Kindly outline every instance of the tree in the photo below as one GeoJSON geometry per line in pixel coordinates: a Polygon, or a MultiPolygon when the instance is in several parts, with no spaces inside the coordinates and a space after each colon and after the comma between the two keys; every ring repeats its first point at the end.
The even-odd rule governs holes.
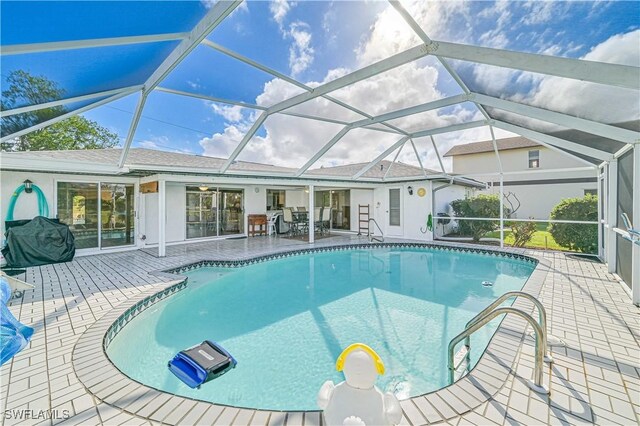
{"type": "MultiPolygon", "coordinates": [[[[499,227],[500,205],[499,197],[496,195],[481,195],[474,197],[456,200],[451,203],[455,216],[462,218],[466,217],[473,218],[497,218],[494,220],[458,220],[459,233],[463,235],[471,235],[474,241],[478,241],[487,233],[495,230],[499,227]]],[[[508,215],[508,209],[505,208],[505,215],[508,215]]]]}
{"type": "MultiPolygon", "coordinates": [[[[62,121],[2,143],[1,149],[5,151],[67,150],[76,149],[93,149],[114,147],[118,144],[118,136],[95,122],[80,116],[73,116],[62,121]]],[[[7,78],[7,89],[3,91],[0,106],[3,111],[26,105],[34,105],[61,99],[65,92],[57,84],[41,76],[33,76],[25,71],[17,70],[11,72],[7,78]]],[[[9,116],[2,118],[1,135],[5,136],[49,120],[68,112],[64,106],[52,107],[9,116]]]]}
{"type": "MultiPolygon", "coordinates": [[[[598,234],[597,225],[566,223],[552,223],[549,227],[549,231],[557,243],[572,250],[579,250],[585,253],[597,253],[597,248],[598,234]]],[[[597,222],[598,218],[597,204],[598,202],[597,196],[589,194],[582,198],[570,198],[562,200],[559,204],[554,207],[550,215],[551,220],[561,220],[590,221],[597,222]]]]}

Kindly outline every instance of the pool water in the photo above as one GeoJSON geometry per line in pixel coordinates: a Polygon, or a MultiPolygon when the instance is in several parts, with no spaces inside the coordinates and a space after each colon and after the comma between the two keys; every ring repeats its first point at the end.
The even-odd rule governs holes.
{"type": "MultiPolygon", "coordinates": [[[[344,348],[355,342],[367,343],[380,355],[386,365],[386,374],[379,377],[377,385],[384,391],[394,392],[401,400],[447,386],[447,343],[463,329],[467,321],[504,292],[521,289],[535,267],[534,262],[475,252],[462,252],[423,248],[374,248],[311,253],[235,268],[203,268],[188,273],[188,285],[186,289],[144,311],[117,335],[108,348],[108,356],[120,370],[132,378],[154,388],[189,397],[233,406],[278,410],[315,410],[317,392],[325,380],[342,381],[343,375],[335,371],[335,360],[344,348]],[[166,364],[177,352],[207,339],[218,342],[236,358],[238,366],[226,374],[196,390],[190,389],[169,372],[166,364]],[[483,280],[495,283],[490,287],[482,286],[483,280]]],[[[495,320],[472,337],[472,363],[480,357],[499,323],[495,320]]]]}

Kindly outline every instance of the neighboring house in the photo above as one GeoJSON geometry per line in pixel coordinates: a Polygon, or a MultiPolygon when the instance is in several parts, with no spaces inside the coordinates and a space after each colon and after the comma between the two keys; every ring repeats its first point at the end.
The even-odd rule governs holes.
{"type": "MultiPolygon", "coordinates": [[[[512,137],[496,141],[504,176],[504,192],[508,199],[505,206],[510,208],[509,200],[516,206],[521,205],[513,217],[522,218],[548,219],[551,211],[562,199],[573,197],[582,197],[587,194],[597,194],[597,177],[595,169],[587,170],[584,163],[570,156],[551,149],[523,137],[512,137]],[[576,168],[581,170],[566,170],[576,168]]],[[[454,146],[444,156],[452,158],[452,172],[456,175],[470,175],[473,179],[489,183],[489,189],[481,192],[499,194],[500,177],[495,173],[500,171],[492,140],[454,146]]]]}
{"type": "MultiPolygon", "coordinates": [[[[383,161],[372,167],[356,181],[351,178],[369,163],[312,169],[299,178],[295,176],[296,169],[243,161],[233,162],[225,174],[220,172],[226,159],[136,148],[131,150],[123,168],[116,167],[121,154],[121,149],[62,151],[1,152],[0,201],[2,218],[6,217],[10,197],[25,180],[30,180],[42,190],[49,205],[50,217],[56,217],[72,227],[81,254],[116,248],[139,248],[164,242],[175,243],[213,238],[243,236],[247,234],[248,214],[270,214],[285,207],[308,207],[312,199],[315,206],[332,207],[333,229],[358,232],[358,205],[370,205],[370,216],[377,221],[386,235],[418,240],[431,240],[431,233],[421,231],[432,209],[432,187],[450,182],[440,174],[409,165],[383,161]],[[162,217],[166,225],[160,226],[162,217]]],[[[37,196],[23,193],[17,200],[14,219],[30,219],[38,213],[37,196]]],[[[437,201],[446,204],[455,198],[462,198],[470,187],[481,187],[479,182],[457,178],[446,197],[437,201]]]]}

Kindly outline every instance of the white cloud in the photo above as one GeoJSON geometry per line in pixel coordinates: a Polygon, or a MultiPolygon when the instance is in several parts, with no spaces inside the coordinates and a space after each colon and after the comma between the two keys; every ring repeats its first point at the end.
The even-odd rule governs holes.
{"type": "MultiPolygon", "coordinates": [[[[597,121],[608,123],[616,123],[636,119],[640,116],[640,93],[633,90],[563,78],[546,76],[524,100],[527,103],[597,121]]],[[[640,29],[626,34],[615,35],[595,47],[582,58],[586,60],[640,66],[640,29]]]]}
{"type": "Polygon", "coordinates": [[[149,140],[144,140],[139,143],[139,145],[141,148],[152,149],[158,149],[160,148],[156,142],[149,140]]]}
{"type": "Polygon", "coordinates": [[[241,107],[236,105],[232,106],[227,106],[211,103],[210,105],[214,113],[223,117],[228,122],[232,123],[236,123],[242,121],[244,117],[243,113],[244,109],[241,107]]]}
{"type": "Polygon", "coordinates": [[[289,65],[292,75],[296,76],[307,69],[313,62],[314,58],[314,50],[311,44],[311,39],[312,37],[307,24],[303,22],[298,21],[291,24],[286,35],[292,39],[292,43],[289,49],[289,65]]]}
{"type": "Polygon", "coordinates": [[[272,0],[269,6],[271,12],[274,19],[278,24],[282,29],[284,20],[291,8],[296,4],[287,0],[272,0]]]}
{"type": "MultiPolygon", "coordinates": [[[[526,97],[525,101],[548,108],[579,115],[587,111],[592,119],[622,120],[631,115],[638,116],[638,92],[564,79],[560,79],[494,67],[476,66],[471,74],[478,84],[492,94],[517,100],[526,97]],[[517,96],[508,90],[515,84],[532,90],[517,96]]],[[[411,63],[344,88],[330,95],[374,115],[438,99],[444,96],[438,88],[439,70],[425,60],[411,63]]],[[[342,126],[275,114],[267,119],[258,135],[253,137],[239,159],[296,167],[303,164],[338,132],[342,126]]],[[[354,67],[359,68],[419,44],[420,41],[392,7],[388,7],[377,15],[370,32],[357,46],[354,67]]],[[[473,39],[470,24],[476,18],[470,16],[469,4],[464,2],[425,2],[413,0],[405,4],[431,38],[469,42],[473,39]]],[[[367,130],[357,130],[349,133],[314,166],[370,161],[398,139],[398,135],[367,130]]],[[[230,122],[223,131],[200,141],[207,155],[228,156],[237,145],[258,114],[245,115],[233,108],[215,111],[230,122]]],[[[583,59],[638,65],[640,31],[613,37],[593,49],[583,59]]],[[[458,108],[445,114],[434,111],[400,120],[396,124],[412,129],[441,127],[458,122],[480,119],[479,112],[466,108],[458,108]]],[[[304,49],[294,52],[290,64],[293,74],[301,72],[313,61],[310,30],[302,22],[283,31],[292,41],[292,45],[311,48],[310,58],[303,55],[304,49]]],[[[294,107],[291,111],[350,121],[362,118],[325,99],[319,98],[311,102],[294,107]]],[[[266,83],[255,103],[264,106],[269,106],[303,92],[300,88],[277,79],[266,83]]],[[[453,145],[491,138],[488,127],[435,136],[441,154],[446,153],[453,145]]],[[[503,1],[499,2],[481,18],[495,20],[497,28],[507,30],[512,18],[503,1]]],[[[439,169],[438,163],[428,138],[416,140],[420,154],[426,168],[439,169]]],[[[336,68],[328,71],[322,81],[307,81],[308,86],[315,87],[349,73],[350,69],[336,68]]],[[[283,28],[290,5],[272,4],[272,12],[283,28]]],[[[506,44],[503,30],[485,33],[487,43],[506,44]]],[[[406,146],[399,160],[417,165],[412,148],[406,146]]],[[[496,129],[496,137],[507,137],[513,134],[496,129]]],[[[549,53],[561,52],[557,48],[545,46],[549,53]]],[[[575,46],[558,46],[565,51],[575,46]]]]}
{"type": "Polygon", "coordinates": [[[235,125],[227,125],[222,133],[216,133],[209,137],[201,139],[199,143],[204,150],[203,155],[224,158],[228,158],[229,156],[242,139],[246,129],[241,129],[235,125]]]}

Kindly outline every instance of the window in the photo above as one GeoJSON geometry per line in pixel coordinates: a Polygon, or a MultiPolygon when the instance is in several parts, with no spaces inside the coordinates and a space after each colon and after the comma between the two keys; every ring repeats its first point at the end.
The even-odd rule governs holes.
{"type": "Polygon", "coordinates": [[[400,189],[389,189],[389,226],[400,226],[400,218],[401,214],[400,205],[400,189]]]}
{"type": "Polygon", "coordinates": [[[279,190],[267,189],[266,194],[267,192],[267,211],[276,210],[281,210],[285,205],[285,200],[286,190],[279,190]]]}
{"type": "Polygon", "coordinates": [[[597,196],[597,189],[585,189],[584,192],[584,196],[590,195],[595,196],[597,196]]]}
{"type": "Polygon", "coordinates": [[[529,168],[539,168],[540,166],[540,157],[539,155],[540,151],[538,150],[532,150],[528,151],[528,160],[529,168]]]}

